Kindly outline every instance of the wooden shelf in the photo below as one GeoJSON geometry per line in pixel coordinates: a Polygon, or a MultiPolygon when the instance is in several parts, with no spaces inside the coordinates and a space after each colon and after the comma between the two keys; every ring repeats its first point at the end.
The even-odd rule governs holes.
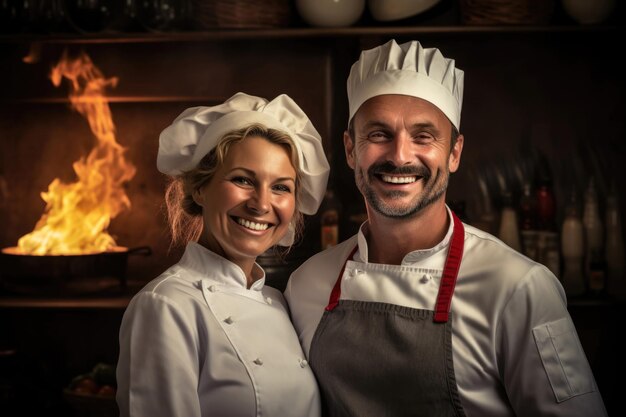
{"type": "Polygon", "coordinates": [[[35,296],[21,295],[17,295],[4,292],[0,294],[0,309],[66,309],[70,310],[87,309],[109,309],[114,310],[125,309],[132,298],[147,282],[133,280],[127,283],[125,290],[110,291],[92,295],[62,296],[49,296],[39,295],[35,296]]]}
{"type": "Polygon", "coordinates": [[[93,297],[87,298],[47,298],[0,296],[0,308],[13,308],[44,309],[125,309],[133,296],[128,295],[126,296],[104,297],[97,298],[93,297]]]}
{"type": "Polygon", "coordinates": [[[66,44],[91,44],[136,43],[191,42],[198,42],[228,40],[240,40],[255,39],[260,40],[318,38],[350,38],[372,36],[452,35],[519,34],[593,33],[612,32],[624,31],[624,26],[602,25],[567,25],[521,26],[510,25],[504,26],[388,26],[329,28],[283,28],[261,29],[227,29],[208,31],[197,31],[146,33],[142,32],[134,33],[58,34],[26,34],[4,35],[0,36],[0,43],[24,43],[37,42],[51,44],[57,43],[66,44]]]}
{"type": "MultiPolygon", "coordinates": [[[[133,103],[185,103],[201,103],[205,105],[217,104],[223,102],[228,97],[205,96],[108,96],[106,98],[108,103],[116,104],[133,103]]],[[[69,98],[55,97],[33,97],[31,98],[4,98],[0,99],[0,104],[4,103],[17,104],[70,104],[69,98]]]]}

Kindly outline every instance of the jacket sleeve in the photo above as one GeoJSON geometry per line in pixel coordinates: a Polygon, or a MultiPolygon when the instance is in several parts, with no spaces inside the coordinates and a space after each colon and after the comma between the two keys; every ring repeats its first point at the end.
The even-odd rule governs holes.
{"type": "Polygon", "coordinates": [[[590,416],[599,417],[607,415],[603,402],[590,367],[567,309],[565,294],[556,277],[545,266],[537,265],[531,269],[513,293],[502,313],[497,329],[498,344],[496,353],[500,370],[510,402],[517,416],[590,416]]]}
{"type": "Polygon", "coordinates": [[[200,406],[197,392],[199,363],[198,359],[197,336],[193,330],[193,320],[185,316],[175,303],[162,295],[143,291],[132,300],[123,317],[119,335],[120,351],[117,369],[118,386],[117,399],[121,417],[177,417],[191,417],[200,416],[200,406]]]}

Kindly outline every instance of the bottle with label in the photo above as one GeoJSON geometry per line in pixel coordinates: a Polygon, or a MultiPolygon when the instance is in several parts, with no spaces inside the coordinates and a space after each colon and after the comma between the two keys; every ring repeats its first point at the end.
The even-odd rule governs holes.
{"type": "Polygon", "coordinates": [[[604,234],[602,221],[599,212],[599,203],[594,178],[592,177],[589,182],[585,195],[583,215],[583,223],[585,232],[586,244],[585,253],[586,261],[586,272],[590,291],[597,294],[603,292],[605,283],[604,240],[604,234]]]}
{"type": "Polygon", "coordinates": [[[583,295],[586,290],[584,267],[585,244],[584,237],[584,228],[580,214],[578,195],[574,187],[565,208],[565,217],[562,226],[561,235],[562,271],[561,278],[564,289],[568,297],[579,296],[583,295]]]}
{"type": "Polygon", "coordinates": [[[606,280],[606,264],[602,252],[595,250],[593,250],[590,255],[589,266],[589,290],[592,296],[599,296],[605,294],[606,280]]]}
{"type": "Polygon", "coordinates": [[[613,185],[606,201],[606,215],[605,219],[606,225],[606,235],[605,248],[607,268],[607,292],[612,296],[619,299],[626,299],[626,294],[625,259],[626,255],[623,238],[623,232],[620,211],[617,194],[615,190],[615,183],[613,185]]]}
{"type": "Polygon", "coordinates": [[[324,250],[336,245],[339,240],[339,217],[341,210],[341,205],[335,194],[334,189],[328,188],[320,208],[321,243],[321,249],[324,250]]]}
{"type": "Polygon", "coordinates": [[[542,235],[545,240],[545,246],[541,255],[541,263],[548,267],[555,276],[559,277],[561,270],[561,252],[559,242],[559,237],[557,232],[546,232],[542,235]]]}
{"type": "Polygon", "coordinates": [[[521,251],[521,246],[518,227],[517,215],[511,203],[511,195],[508,191],[503,194],[503,207],[501,211],[499,230],[498,237],[506,244],[518,252],[521,251]]]}
{"type": "Polygon", "coordinates": [[[558,236],[556,224],[556,200],[552,183],[552,178],[546,166],[538,174],[535,191],[536,211],[537,245],[536,251],[538,257],[537,261],[547,266],[555,275],[559,276],[560,268],[560,246],[558,243],[558,236]]]}
{"type": "Polygon", "coordinates": [[[556,202],[551,179],[545,176],[538,179],[535,192],[536,198],[536,222],[538,230],[547,231],[556,231],[556,202]]]}
{"type": "Polygon", "coordinates": [[[522,245],[523,253],[530,258],[538,262],[539,257],[537,251],[537,245],[538,235],[536,217],[537,206],[536,203],[536,197],[533,192],[532,187],[530,182],[524,182],[522,189],[522,194],[519,203],[519,228],[522,245]]]}

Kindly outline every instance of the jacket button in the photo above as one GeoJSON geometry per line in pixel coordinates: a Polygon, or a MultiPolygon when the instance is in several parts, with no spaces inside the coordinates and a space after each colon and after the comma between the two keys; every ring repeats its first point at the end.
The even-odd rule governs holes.
{"type": "Polygon", "coordinates": [[[260,365],[259,366],[263,364],[263,362],[260,358],[257,358],[252,362],[255,363],[256,365],[260,365]]]}
{"type": "Polygon", "coordinates": [[[427,283],[431,278],[431,276],[427,274],[425,274],[421,277],[420,282],[423,283],[427,283]]]}
{"type": "Polygon", "coordinates": [[[226,324],[232,324],[233,322],[233,320],[231,316],[229,316],[223,320],[226,324]]]}
{"type": "Polygon", "coordinates": [[[216,286],[214,285],[210,285],[208,288],[209,291],[211,292],[215,292],[216,290],[216,286]]]}
{"type": "Polygon", "coordinates": [[[272,304],[272,299],[270,297],[266,297],[266,299],[265,299],[267,304],[270,305],[272,304]]]}
{"type": "Polygon", "coordinates": [[[307,360],[303,359],[300,359],[299,361],[300,363],[300,367],[303,368],[307,367],[308,363],[307,360]]]}

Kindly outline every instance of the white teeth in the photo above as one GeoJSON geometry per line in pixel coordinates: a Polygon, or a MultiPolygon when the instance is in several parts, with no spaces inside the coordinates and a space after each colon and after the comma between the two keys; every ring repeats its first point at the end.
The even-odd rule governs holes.
{"type": "Polygon", "coordinates": [[[270,226],[266,223],[260,223],[252,222],[238,217],[237,221],[239,224],[247,228],[254,230],[263,231],[261,230],[265,230],[270,226]]]}
{"type": "Polygon", "coordinates": [[[383,181],[391,183],[410,183],[414,182],[418,179],[414,176],[410,177],[399,177],[383,175],[382,177],[383,181]]]}

